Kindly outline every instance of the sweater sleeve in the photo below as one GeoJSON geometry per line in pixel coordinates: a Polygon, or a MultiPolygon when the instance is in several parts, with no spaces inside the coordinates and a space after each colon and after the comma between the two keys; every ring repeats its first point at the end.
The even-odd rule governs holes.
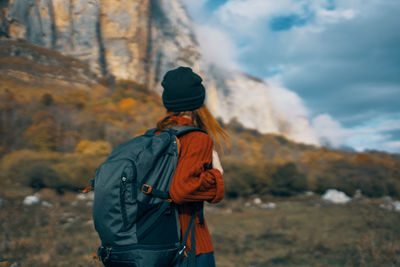
{"type": "Polygon", "coordinates": [[[212,203],[216,203],[222,200],[224,196],[224,184],[221,172],[217,169],[211,169],[213,144],[211,137],[202,132],[192,132],[185,135],[180,139],[181,145],[181,152],[171,185],[170,190],[170,196],[175,203],[180,204],[186,202],[203,201],[207,201],[212,203]]]}

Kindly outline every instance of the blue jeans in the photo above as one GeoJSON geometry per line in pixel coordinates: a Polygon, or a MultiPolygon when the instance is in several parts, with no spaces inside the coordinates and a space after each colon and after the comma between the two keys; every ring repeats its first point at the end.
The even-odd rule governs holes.
{"type": "MultiPolygon", "coordinates": [[[[196,258],[196,267],[216,267],[214,255],[214,252],[209,252],[211,253],[206,253],[197,255],[196,258]]],[[[182,265],[178,264],[173,267],[182,267],[180,266],[182,265]]]]}

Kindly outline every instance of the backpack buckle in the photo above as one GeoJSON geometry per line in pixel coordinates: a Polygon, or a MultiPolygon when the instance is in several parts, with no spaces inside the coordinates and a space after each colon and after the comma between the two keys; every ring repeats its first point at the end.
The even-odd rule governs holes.
{"type": "Polygon", "coordinates": [[[152,191],[152,187],[150,185],[144,184],[143,185],[141,191],[146,194],[150,194],[152,191]]]}
{"type": "Polygon", "coordinates": [[[182,256],[183,253],[183,257],[187,258],[188,256],[186,250],[186,245],[184,245],[180,251],[177,253],[182,256]]]}

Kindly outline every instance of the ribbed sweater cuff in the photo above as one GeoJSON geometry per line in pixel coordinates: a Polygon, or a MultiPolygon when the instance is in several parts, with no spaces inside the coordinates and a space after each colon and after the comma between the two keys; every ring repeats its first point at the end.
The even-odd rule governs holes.
{"type": "Polygon", "coordinates": [[[222,173],[217,169],[210,169],[209,171],[212,173],[215,179],[216,187],[216,194],[214,198],[214,199],[211,200],[210,203],[216,203],[220,202],[223,198],[225,194],[224,181],[223,183],[222,173]]]}

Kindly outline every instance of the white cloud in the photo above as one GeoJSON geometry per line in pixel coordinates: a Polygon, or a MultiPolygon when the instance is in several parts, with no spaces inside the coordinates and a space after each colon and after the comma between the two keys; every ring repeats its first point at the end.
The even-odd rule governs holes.
{"type": "Polygon", "coordinates": [[[208,14],[205,13],[204,7],[207,1],[208,0],[185,0],[181,2],[186,8],[189,12],[191,16],[195,19],[200,19],[208,14]]]}
{"type": "Polygon", "coordinates": [[[348,20],[353,19],[356,15],[357,13],[358,12],[352,9],[336,10],[331,10],[321,9],[321,8],[317,10],[317,15],[321,23],[322,22],[331,23],[335,23],[342,20],[348,20]]]}
{"type": "Polygon", "coordinates": [[[273,1],[257,0],[231,0],[224,5],[220,7],[218,11],[216,12],[216,16],[219,17],[220,21],[226,24],[230,24],[235,21],[240,20],[246,23],[253,22],[260,18],[264,18],[277,13],[300,12],[302,4],[298,1],[288,0],[273,1]]]}
{"type": "Polygon", "coordinates": [[[206,62],[214,64],[220,67],[234,70],[239,69],[238,65],[236,61],[238,53],[236,47],[234,43],[226,33],[215,27],[196,25],[195,29],[196,35],[199,41],[202,52],[203,57],[206,62]]]}
{"type": "Polygon", "coordinates": [[[342,127],[340,123],[332,118],[329,114],[320,114],[312,120],[312,127],[319,138],[322,142],[331,146],[335,147],[339,147],[345,144],[345,140],[349,138],[352,134],[352,131],[346,129],[342,127]]]}
{"type": "Polygon", "coordinates": [[[355,8],[356,4],[341,3],[337,9],[331,10],[326,10],[326,1],[314,0],[282,0],[278,1],[258,0],[233,0],[228,1],[217,10],[214,15],[222,25],[235,31],[240,34],[249,34],[253,32],[242,32],[246,29],[253,29],[256,23],[258,23],[260,20],[267,21],[273,17],[278,16],[292,15],[295,14],[306,19],[310,14],[315,13],[315,18],[307,25],[302,25],[302,27],[297,27],[303,31],[307,30],[311,32],[321,31],[325,23],[336,23],[345,20],[353,19],[358,12],[355,8]]]}
{"type": "Polygon", "coordinates": [[[383,150],[394,153],[400,153],[400,141],[387,141],[389,142],[385,142],[382,144],[380,149],[383,150]]]}
{"type": "Polygon", "coordinates": [[[298,117],[309,117],[309,112],[302,100],[297,93],[286,88],[282,85],[279,74],[276,76],[271,78],[265,79],[265,82],[270,85],[270,90],[272,101],[271,102],[275,109],[278,113],[283,114],[289,119],[294,119],[298,117]]]}
{"type": "Polygon", "coordinates": [[[388,151],[394,153],[400,153],[400,141],[395,141],[391,140],[391,135],[386,133],[387,131],[398,130],[400,129],[400,120],[396,119],[390,119],[382,118],[378,120],[371,120],[365,123],[364,125],[352,128],[345,128],[336,120],[332,118],[329,114],[321,114],[312,119],[312,128],[322,142],[333,147],[338,148],[342,146],[349,146],[360,152],[368,149],[372,149],[388,151]]]}
{"type": "Polygon", "coordinates": [[[400,130],[400,120],[398,119],[389,119],[379,124],[376,129],[380,131],[385,131],[400,130]]]}
{"type": "Polygon", "coordinates": [[[203,8],[203,7],[207,1],[208,0],[187,0],[183,1],[183,4],[189,8],[194,10],[198,10],[203,8]]]}

